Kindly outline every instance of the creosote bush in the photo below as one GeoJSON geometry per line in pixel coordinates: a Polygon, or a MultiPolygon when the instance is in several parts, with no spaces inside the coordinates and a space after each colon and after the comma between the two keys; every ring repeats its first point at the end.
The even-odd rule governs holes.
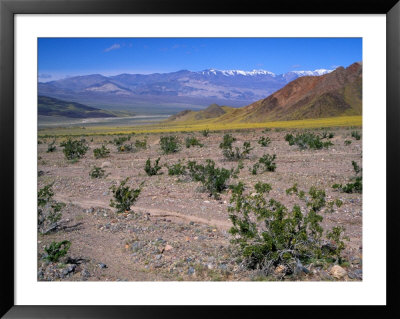
{"type": "Polygon", "coordinates": [[[355,175],[355,176],[351,178],[350,183],[344,184],[346,185],[339,184],[335,184],[331,187],[345,193],[362,193],[362,170],[355,161],[352,161],[353,171],[354,169],[355,175]]]}
{"type": "Polygon", "coordinates": [[[196,146],[203,147],[204,145],[200,143],[198,139],[196,137],[192,136],[193,137],[187,137],[185,140],[186,149],[187,148],[189,148],[193,146],[193,147],[196,146]]]}
{"type": "Polygon", "coordinates": [[[168,175],[173,176],[178,176],[185,175],[186,173],[186,166],[181,163],[183,162],[180,161],[176,163],[169,166],[168,167],[168,175]]]}
{"type": "Polygon", "coordinates": [[[349,146],[352,142],[351,140],[345,140],[344,143],[345,146],[349,146]]]}
{"type": "Polygon", "coordinates": [[[61,143],[60,142],[60,146],[64,147],[63,152],[65,156],[68,160],[77,160],[84,156],[87,151],[89,148],[87,144],[86,143],[85,139],[77,140],[73,140],[69,137],[68,140],[61,143]]]}
{"type": "Polygon", "coordinates": [[[273,172],[275,171],[276,167],[276,163],[274,162],[276,158],[276,154],[271,155],[267,154],[264,154],[259,160],[258,162],[254,164],[252,168],[250,168],[250,172],[254,175],[257,175],[260,171],[260,173],[268,171],[273,172]]]}
{"type": "Polygon", "coordinates": [[[92,178],[100,178],[104,176],[105,174],[105,170],[100,167],[94,166],[89,173],[89,176],[92,178]]]}
{"type": "Polygon", "coordinates": [[[360,140],[361,138],[361,134],[357,131],[352,131],[351,134],[351,136],[357,140],[360,140]]]}
{"type": "Polygon", "coordinates": [[[117,146],[119,146],[123,145],[124,142],[129,141],[130,141],[131,136],[129,134],[128,136],[123,136],[112,139],[114,140],[111,142],[117,146]]]}
{"type": "Polygon", "coordinates": [[[250,142],[246,141],[243,144],[243,146],[241,150],[238,146],[233,149],[233,143],[237,140],[230,134],[225,134],[221,143],[219,147],[222,149],[222,152],[225,158],[232,161],[243,159],[248,157],[249,154],[252,149],[250,142]]]}
{"type": "Polygon", "coordinates": [[[66,206],[64,203],[58,202],[53,199],[54,193],[52,189],[53,183],[43,187],[43,188],[39,189],[37,197],[38,211],[38,229],[43,231],[46,227],[52,224],[56,223],[61,220],[62,216],[61,209],[66,206]]]}
{"type": "Polygon", "coordinates": [[[148,176],[152,176],[157,175],[159,171],[159,170],[163,167],[159,166],[160,157],[156,159],[154,163],[154,166],[151,165],[151,161],[150,158],[147,159],[144,170],[148,176]]]}
{"type": "Polygon", "coordinates": [[[194,161],[188,161],[188,172],[192,180],[201,182],[204,188],[208,191],[210,195],[217,199],[219,198],[219,194],[228,187],[227,182],[231,175],[231,171],[224,168],[216,168],[214,160],[208,159],[206,161],[206,165],[198,164],[194,161]]]}
{"type": "Polygon", "coordinates": [[[272,275],[277,268],[282,275],[296,274],[300,271],[309,271],[303,265],[307,265],[316,260],[334,261],[334,258],[340,258],[343,245],[337,246],[343,237],[336,231],[334,235],[327,234],[328,239],[335,237],[335,251],[323,249],[325,242],[321,225],[323,218],[321,214],[327,208],[334,205],[326,202],[324,191],[311,186],[307,196],[300,196],[296,184],[286,192],[290,194],[296,194],[301,204],[296,204],[290,210],[280,202],[272,198],[267,197],[272,188],[270,184],[258,182],[254,187],[255,193],[245,194],[245,185],[240,181],[237,185],[231,186],[232,196],[230,200],[229,215],[233,225],[229,232],[233,237],[232,242],[238,249],[243,265],[251,269],[259,269],[266,275],[272,275]]]}
{"type": "Polygon", "coordinates": [[[142,140],[136,140],[134,144],[135,148],[138,149],[146,149],[147,147],[147,142],[146,140],[140,141],[142,140]]]}
{"type": "Polygon", "coordinates": [[[48,145],[47,153],[54,152],[56,149],[55,143],[56,141],[55,139],[49,144],[48,145]]]}
{"type": "Polygon", "coordinates": [[[94,156],[96,159],[101,158],[105,158],[109,156],[110,152],[110,150],[104,145],[103,145],[99,148],[97,148],[93,150],[94,156]]]}
{"type": "Polygon", "coordinates": [[[177,137],[175,136],[164,136],[160,137],[160,147],[164,154],[170,154],[178,152],[180,149],[180,144],[177,137]]]}
{"type": "Polygon", "coordinates": [[[292,147],[292,145],[296,145],[301,149],[317,149],[328,148],[333,145],[333,143],[329,141],[322,141],[320,136],[315,134],[315,133],[310,132],[306,132],[304,133],[298,133],[294,136],[293,134],[289,133],[285,135],[285,139],[292,147]]]}
{"type": "Polygon", "coordinates": [[[257,140],[258,144],[259,144],[263,147],[267,147],[271,142],[270,138],[268,137],[262,137],[264,136],[260,137],[258,141],[257,140]]]}
{"type": "Polygon", "coordinates": [[[70,241],[65,240],[60,242],[55,242],[53,241],[50,245],[45,247],[44,249],[47,254],[48,255],[43,258],[51,262],[58,262],[58,260],[62,257],[66,255],[71,245],[70,241]]]}
{"type": "Polygon", "coordinates": [[[204,137],[208,137],[209,135],[209,131],[210,133],[209,129],[206,129],[202,131],[201,132],[204,137]]]}
{"type": "Polygon", "coordinates": [[[110,188],[113,194],[114,199],[110,199],[110,206],[117,208],[117,213],[122,213],[126,211],[130,211],[130,208],[137,199],[141,192],[142,188],[143,182],[136,189],[132,189],[128,186],[126,184],[130,178],[127,178],[121,181],[119,186],[113,185],[110,188]]]}

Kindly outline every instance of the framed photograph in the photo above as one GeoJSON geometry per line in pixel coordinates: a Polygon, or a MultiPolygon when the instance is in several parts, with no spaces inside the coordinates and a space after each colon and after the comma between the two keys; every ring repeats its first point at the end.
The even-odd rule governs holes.
{"type": "Polygon", "coordinates": [[[306,315],[310,310],[342,317],[372,311],[378,316],[391,317],[398,313],[393,293],[398,280],[394,270],[394,260],[398,239],[394,231],[398,221],[394,199],[398,174],[400,5],[395,1],[350,1],[342,5],[336,1],[273,3],[225,6],[221,3],[186,3],[182,1],[0,1],[1,31],[0,117],[2,134],[3,225],[2,296],[1,314],[6,318],[164,317],[245,316],[257,306],[270,306],[268,312],[306,315]]]}

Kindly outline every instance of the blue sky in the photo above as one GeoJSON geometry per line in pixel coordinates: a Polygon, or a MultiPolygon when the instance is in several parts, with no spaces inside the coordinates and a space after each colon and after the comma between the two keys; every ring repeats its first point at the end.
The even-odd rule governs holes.
{"type": "Polygon", "coordinates": [[[250,70],[257,69],[267,70],[279,74],[294,70],[313,70],[321,68],[330,69],[340,66],[348,66],[354,62],[362,60],[362,38],[357,38],[38,38],[38,66],[39,80],[44,82],[77,75],[95,74],[114,75],[124,73],[142,73],[142,74],[171,72],[184,69],[196,71],[212,68],[225,70],[230,69],[250,70]]]}

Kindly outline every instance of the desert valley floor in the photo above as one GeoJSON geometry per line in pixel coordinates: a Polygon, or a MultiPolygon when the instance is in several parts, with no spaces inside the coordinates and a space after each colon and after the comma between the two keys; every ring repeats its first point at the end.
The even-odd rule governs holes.
{"type": "MultiPolygon", "coordinates": [[[[227,280],[231,281],[270,280],[258,271],[245,269],[237,263],[235,253],[230,243],[231,236],[228,231],[232,224],[228,216],[230,190],[223,192],[218,200],[201,191],[200,183],[191,181],[183,177],[169,176],[164,165],[176,163],[180,159],[185,161],[192,160],[203,163],[208,159],[214,160],[217,167],[235,168],[238,163],[225,160],[219,147],[225,132],[211,132],[207,138],[199,132],[138,134],[131,137],[131,141],[147,139],[147,149],[129,153],[118,153],[115,145],[109,144],[115,136],[84,136],[90,147],[85,156],[75,163],[66,160],[59,143],[66,138],[56,138],[56,151],[47,153],[47,146],[53,138],[38,138],[44,142],[38,146],[38,189],[53,182],[54,199],[67,205],[62,209],[62,217],[67,227],[46,235],[38,234],[38,280],[97,281],[178,281],[227,280]],[[131,212],[118,214],[109,205],[112,194],[109,187],[118,183],[129,176],[128,185],[135,187],[144,182],[143,189],[131,212]],[[80,262],[47,263],[43,259],[44,247],[52,241],[70,240],[71,246],[67,255],[80,262]],[[159,140],[162,135],[176,135],[182,142],[182,149],[175,154],[163,155],[160,150],[159,140]],[[147,176],[144,170],[146,160],[150,158],[152,162],[159,157],[162,166],[161,175],[147,176]],[[104,144],[112,151],[108,158],[94,159],[93,149],[104,144]],[[94,179],[89,176],[89,171],[95,165],[103,168],[106,174],[104,178],[94,179]],[[204,146],[186,148],[183,141],[188,136],[195,136],[204,146]]],[[[319,150],[300,150],[296,145],[290,146],[283,137],[291,130],[271,130],[263,133],[262,129],[235,131],[231,132],[239,145],[248,140],[254,148],[247,159],[243,160],[244,168],[240,171],[238,179],[231,179],[231,183],[244,182],[248,188],[260,181],[270,183],[273,188],[269,195],[292,208],[293,198],[284,191],[296,183],[300,189],[307,191],[312,186],[324,189],[328,199],[342,199],[343,205],[330,214],[324,214],[323,226],[326,230],[338,225],[346,227],[345,233],[350,239],[343,254],[347,262],[343,267],[346,271],[345,275],[336,278],[330,271],[330,267],[309,266],[310,272],[287,280],[362,280],[362,194],[355,193],[349,194],[332,189],[334,183],[347,183],[354,174],[352,160],[362,165],[362,141],[350,137],[353,128],[335,128],[326,130],[335,134],[330,141],[334,144],[330,148],[319,150]],[[265,153],[276,154],[276,171],[252,175],[248,169],[265,153]],[[261,147],[256,141],[262,136],[268,136],[272,142],[266,147],[261,147]],[[351,140],[351,145],[345,145],[344,140],[351,140]]],[[[323,130],[315,130],[319,135],[323,130]]]]}

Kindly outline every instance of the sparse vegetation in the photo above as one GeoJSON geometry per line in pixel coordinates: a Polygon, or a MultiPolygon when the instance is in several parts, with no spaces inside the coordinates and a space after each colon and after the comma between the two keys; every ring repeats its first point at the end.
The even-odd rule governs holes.
{"type": "Polygon", "coordinates": [[[134,152],[134,148],[132,143],[128,144],[120,145],[117,147],[117,151],[120,153],[126,152],[124,153],[130,152],[134,152]]]}
{"type": "Polygon", "coordinates": [[[221,143],[219,147],[222,149],[222,152],[225,158],[232,161],[247,158],[247,157],[252,149],[250,142],[246,141],[243,144],[243,148],[241,149],[237,147],[236,146],[234,150],[232,144],[237,140],[230,134],[225,134],[221,143]]]}
{"type": "Polygon", "coordinates": [[[357,140],[360,140],[361,138],[361,134],[357,131],[352,131],[351,134],[351,136],[357,140]]]}
{"type": "Polygon", "coordinates": [[[65,156],[68,160],[77,160],[83,157],[89,148],[84,139],[78,140],[73,140],[70,138],[68,138],[67,141],[61,142],[60,146],[64,147],[63,152],[65,156]]]}
{"type": "MultiPolygon", "coordinates": [[[[314,187],[310,188],[308,196],[303,198],[304,208],[297,204],[290,210],[277,200],[266,197],[272,188],[270,184],[258,182],[254,187],[255,192],[250,195],[245,195],[245,185],[240,182],[232,188],[232,196],[230,201],[231,205],[228,209],[230,214],[230,219],[233,225],[230,232],[233,237],[232,242],[238,249],[242,258],[242,264],[251,269],[259,269],[266,275],[277,273],[282,276],[310,271],[304,266],[315,260],[331,258],[333,254],[341,253],[336,249],[334,253],[322,249],[323,243],[322,238],[323,230],[320,224],[323,218],[320,214],[326,205],[325,192],[314,187]],[[307,209],[306,215],[302,212],[307,209]]],[[[291,189],[290,193],[294,194],[298,192],[297,187],[291,189]]]]}
{"type": "Polygon", "coordinates": [[[204,129],[206,130],[202,130],[201,132],[204,137],[208,137],[209,135],[209,131],[210,133],[209,129],[204,129]]]}
{"type": "Polygon", "coordinates": [[[263,147],[267,147],[271,142],[270,138],[268,137],[263,137],[263,136],[259,138],[258,143],[259,144],[263,147]]]}
{"type": "Polygon", "coordinates": [[[140,141],[142,140],[136,140],[134,144],[135,148],[138,149],[146,149],[147,147],[147,142],[146,140],[140,141]]]}
{"type": "Polygon", "coordinates": [[[180,149],[180,144],[177,137],[175,136],[164,136],[160,137],[160,147],[164,154],[170,154],[178,152],[180,149]]]}
{"type": "Polygon", "coordinates": [[[294,137],[294,135],[290,133],[286,134],[285,139],[289,144],[290,145],[296,145],[301,149],[317,149],[328,148],[333,145],[333,143],[329,141],[322,141],[320,136],[315,134],[311,132],[307,132],[303,133],[297,133],[294,137]]]}
{"type": "Polygon", "coordinates": [[[93,150],[94,156],[96,159],[100,158],[104,158],[109,156],[110,152],[110,150],[104,145],[103,144],[100,148],[96,148],[93,150]]]}
{"type": "Polygon", "coordinates": [[[130,211],[130,208],[140,195],[142,188],[143,183],[140,184],[138,188],[132,189],[128,186],[126,184],[130,178],[127,178],[121,181],[119,186],[113,185],[110,188],[113,194],[114,199],[110,199],[110,206],[117,208],[117,213],[122,213],[126,211],[130,211]]]}
{"type": "Polygon", "coordinates": [[[151,165],[151,161],[149,157],[146,162],[145,167],[144,169],[147,175],[150,176],[158,175],[159,170],[163,167],[159,166],[160,157],[156,159],[154,163],[154,166],[151,165]]]}
{"type": "Polygon", "coordinates": [[[131,136],[129,135],[127,136],[123,136],[115,138],[114,138],[112,143],[117,146],[119,146],[123,145],[124,142],[129,141],[130,141],[131,136]]]}
{"type": "Polygon", "coordinates": [[[271,155],[267,154],[264,154],[259,160],[258,162],[254,164],[252,168],[250,168],[250,172],[254,175],[256,175],[261,172],[265,172],[267,171],[274,172],[276,168],[276,163],[274,162],[276,158],[276,154],[271,155]]]}
{"type": "Polygon", "coordinates": [[[210,195],[217,199],[219,198],[219,194],[228,187],[227,182],[231,175],[231,171],[224,168],[216,168],[214,160],[206,159],[206,165],[198,164],[194,161],[188,162],[188,168],[190,177],[195,181],[201,182],[204,188],[208,191],[210,195]]]}
{"type": "Polygon", "coordinates": [[[53,199],[54,193],[52,189],[53,184],[49,184],[41,188],[38,192],[38,209],[37,207],[38,213],[38,229],[42,230],[50,224],[54,224],[61,220],[62,216],[61,210],[65,205],[64,203],[58,202],[53,199]]]}
{"type": "Polygon", "coordinates": [[[187,137],[185,140],[186,149],[187,148],[189,148],[193,146],[193,147],[196,146],[203,147],[203,143],[202,145],[197,138],[193,136],[191,137],[187,137]]]}
{"type": "Polygon", "coordinates": [[[340,184],[335,184],[331,187],[345,193],[362,193],[362,170],[355,161],[352,161],[352,165],[356,176],[355,175],[352,179],[351,177],[351,182],[344,185],[340,184]]]}
{"type": "Polygon", "coordinates": [[[94,166],[89,173],[89,176],[92,178],[99,178],[104,177],[105,173],[105,170],[100,167],[94,166]]]}
{"type": "Polygon", "coordinates": [[[176,163],[171,165],[172,166],[168,166],[168,175],[173,176],[177,176],[184,175],[186,172],[186,166],[181,163],[183,162],[180,161],[176,163]]]}
{"type": "Polygon", "coordinates": [[[47,254],[48,255],[43,258],[51,262],[58,262],[60,258],[66,255],[71,245],[71,241],[65,240],[60,242],[55,242],[53,241],[50,245],[45,247],[44,249],[47,254]]]}
{"type": "Polygon", "coordinates": [[[344,143],[345,146],[349,146],[352,142],[351,140],[345,140],[344,143]]]}
{"type": "Polygon", "coordinates": [[[55,139],[49,144],[48,145],[47,153],[54,152],[56,149],[55,143],[56,141],[55,139]]]}

